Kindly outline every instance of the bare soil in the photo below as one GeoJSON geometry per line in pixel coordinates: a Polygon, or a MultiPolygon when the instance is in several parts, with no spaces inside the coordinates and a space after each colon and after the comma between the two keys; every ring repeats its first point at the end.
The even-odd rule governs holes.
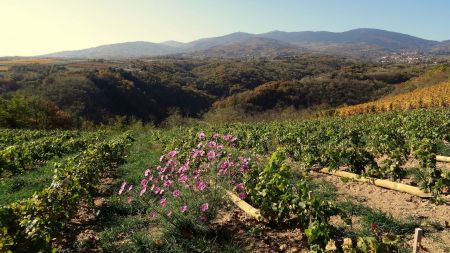
{"type": "MultiPolygon", "coordinates": [[[[450,223],[450,206],[445,204],[441,205],[434,204],[429,200],[414,196],[409,194],[383,188],[363,182],[352,181],[344,182],[340,177],[312,172],[313,178],[317,180],[326,180],[336,186],[337,190],[337,200],[354,200],[372,208],[378,209],[382,211],[390,214],[397,219],[406,219],[412,216],[418,217],[422,222],[422,224],[438,224],[445,228],[441,231],[437,231],[433,229],[424,228],[424,238],[421,245],[429,252],[438,253],[450,253],[450,229],[447,224],[450,223]]],[[[413,232],[407,239],[412,249],[413,237],[413,232]]]]}
{"type": "Polygon", "coordinates": [[[218,228],[225,227],[233,236],[235,242],[242,246],[242,250],[245,252],[259,252],[263,253],[268,252],[285,252],[289,253],[300,252],[308,252],[307,249],[306,239],[297,225],[293,224],[286,224],[282,227],[276,228],[270,227],[255,220],[247,215],[241,210],[237,208],[233,208],[232,210],[227,212],[225,211],[220,212],[217,219],[212,224],[218,228]]]}

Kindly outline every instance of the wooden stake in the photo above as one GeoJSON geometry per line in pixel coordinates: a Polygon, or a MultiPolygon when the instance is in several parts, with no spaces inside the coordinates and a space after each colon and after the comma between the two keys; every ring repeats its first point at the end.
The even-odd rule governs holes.
{"type": "MultiPolygon", "coordinates": [[[[309,209],[309,222],[311,225],[312,221],[311,208],[311,207],[309,209]]],[[[308,194],[308,198],[311,204],[312,194],[313,194],[312,191],[309,191],[308,194]]]]}
{"type": "Polygon", "coordinates": [[[450,162],[450,157],[437,155],[436,157],[436,161],[445,162],[450,162]]]}
{"type": "Polygon", "coordinates": [[[420,247],[423,234],[423,230],[420,228],[416,228],[415,231],[414,242],[413,249],[413,253],[418,253],[420,251],[420,247]]]}
{"type": "Polygon", "coordinates": [[[229,198],[233,203],[247,214],[251,216],[257,220],[260,221],[267,223],[268,221],[261,215],[260,210],[253,207],[251,205],[244,201],[240,199],[237,195],[230,191],[226,190],[226,193],[229,198]]]}

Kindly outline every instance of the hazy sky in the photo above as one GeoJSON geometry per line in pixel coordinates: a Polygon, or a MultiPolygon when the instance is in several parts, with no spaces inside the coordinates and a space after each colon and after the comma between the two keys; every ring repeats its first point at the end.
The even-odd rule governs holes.
{"type": "Polygon", "coordinates": [[[80,49],[105,44],[129,41],[142,41],[161,42],[167,40],[189,41],[204,37],[216,36],[238,31],[258,33],[274,30],[293,31],[322,30],[339,32],[355,28],[377,28],[406,33],[428,39],[441,40],[450,40],[450,1],[444,0],[270,0],[118,0],[0,0],[0,56],[9,55],[35,55],[64,50],[80,49]]]}

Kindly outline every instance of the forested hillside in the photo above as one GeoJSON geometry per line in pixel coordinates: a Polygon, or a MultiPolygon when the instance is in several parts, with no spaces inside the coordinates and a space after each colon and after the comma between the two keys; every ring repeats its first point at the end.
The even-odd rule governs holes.
{"type": "MultiPolygon", "coordinates": [[[[169,115],[176,114],[186,117],[201,117],[206,111],[210,115],[227,115],[230,111],[241,116],[255,115],[289,108],[294,111],[325,109],[362,103],[378,99],[402,88],[406,84],[398,85],[422,75],[431,66],[425,65],[409,65],[383,64],[334,56],[305,55],[295,57],[280,57],[273,59],[259,58],[248,60],[209,58],[204,59],[162,58],[138,60],[109,61],[105,60],[51,62],[53,61],[37,61],[36,65],[29,62],[4,65],[0,75],[0,122],[2,126],[16,127],[23,126],[35,128],[78,127],[86,123],[107,123],[119,116],[125,120],[137,119],[147,122],[162,123],[169,115]]],[[[439,80],[447,78],[446,74],[442,74],[439,80]]]]}

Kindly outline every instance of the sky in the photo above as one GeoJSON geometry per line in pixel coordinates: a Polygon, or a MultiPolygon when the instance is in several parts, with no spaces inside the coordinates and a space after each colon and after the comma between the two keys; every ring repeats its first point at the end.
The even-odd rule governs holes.
{"type": "Polygon", "coordinates": [[[106,44],[130,41],[141,41],[160,42],[170,40],[186,42],[200,38],[218,36],[234,32],[262,33],[274,30],[291,31],[325,31],[340,32],[356,28],[376,28],[405,33],[427,39],[438,40],[450,40],[450,1],[446,0],[234,0],[0,0],[0,56],[30,56],[66,50],[81,49],[106,44]]]}

